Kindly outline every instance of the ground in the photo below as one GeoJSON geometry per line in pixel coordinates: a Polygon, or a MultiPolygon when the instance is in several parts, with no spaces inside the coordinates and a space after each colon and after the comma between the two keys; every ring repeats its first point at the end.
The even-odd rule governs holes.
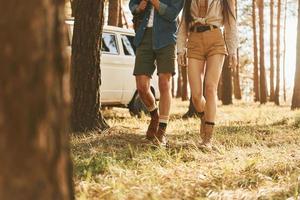
{"type": "Polygon", "coordinates": [[[181,117],[187,109],[188,103],[175,100],[172,107],[171,120],[168,129],[170,144],[168,149],[155,148],[143,138],[150,118],[144,116],[140,119],[131,117],[126,109],[116,108],[109,110],[103,111],[105,117],[112,128],[103,134],[95,133],[88,133],[78,136],[72,135],[72,150],[74,165],[76,195],[77,199],[126,199],[130,200],[141,199],[235,199],[300,199],[300,111],[291,111],[288,106],[276,107],[272,104],[263,105],[238,102],[233,106],[219,106],[217,124],[214,142],[219,151],[207,152],[202,152],[197,146],[199,139],[199,119],[195,118],[182,121],[181,117]]]}

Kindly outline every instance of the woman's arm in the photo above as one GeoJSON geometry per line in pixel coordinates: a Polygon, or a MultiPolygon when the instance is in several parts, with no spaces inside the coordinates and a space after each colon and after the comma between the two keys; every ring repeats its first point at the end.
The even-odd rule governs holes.
{"type": "Polygon", "coordinates": [[[224,22],[225,34],[225,40],[227,47],[229,55],[236,55],[237,51],[238,43],[237,22],[236,23],[235,9],[234,0],[228,0],[229,7],[231,11],[232,12],[229,12],[228,18],[224,17],[225,18],[224,22]]]}
{"type": "Polygon", "coordinates": [[[178,33],[177,44],[178,63],[181,66],[186,66],[186,49],[187,43],[188,31],[184,13],[183,12],[181,19],[178,33]]]}

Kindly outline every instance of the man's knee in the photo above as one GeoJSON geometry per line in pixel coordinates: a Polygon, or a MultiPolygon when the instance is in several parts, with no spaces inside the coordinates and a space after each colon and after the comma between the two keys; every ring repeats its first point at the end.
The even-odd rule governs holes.
{"type": "Polygon", "coordinates": [[[170,82],[172,75],[170,74],[160,74],[159,77],[159,89],[161,93],[166,93],[170,91],[171,89],[171,80],[170,82]]]}
{"type": "Polygon", "coordinates": [[[140,76],[142,77],[136,77],[136,82],[137,90],[139,94],[146,94],[150,89],[150,80],[148,80],[148,77],[140,76]]]}

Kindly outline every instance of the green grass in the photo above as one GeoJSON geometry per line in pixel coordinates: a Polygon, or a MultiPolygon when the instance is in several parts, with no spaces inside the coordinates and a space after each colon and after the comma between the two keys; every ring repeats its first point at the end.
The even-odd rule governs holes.
{"type": "Polygon", "coordinates": [[[143,138],[149,118],[144,116],[140,119],[129,116],[127,109],[116,109],[104,111],[104,115],[112,128],[104,134],[94,133],[89,133],[79,136],[72,136],[72,152],[73,156],[76,192],[77,199],[185,199],[282,199],[292,198],[296,199],[300,197],[300,111],[292,111],[286,106],[276,107],[270,104],[262,106],[255,104],[248,104],[237,102],[235,106],[219,106],[217,125],[213,144],[220,150],[205,153],[196,147],[199,142],[199,119],[194,118],[185,121],[180,118],[187,108],[187,102],[181,102],[175,99],[172,109],[171,121],[168,128],[168,136],[170,143],[170,148],[166,149],[155,148],[143,138]]]}

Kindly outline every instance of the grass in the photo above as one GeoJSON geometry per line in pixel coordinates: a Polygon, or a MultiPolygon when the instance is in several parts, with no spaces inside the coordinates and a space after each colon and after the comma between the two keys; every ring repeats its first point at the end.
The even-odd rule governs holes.
{"type": "Polygon", "coordinates": [[[186,111],[188,102],[183,102],[175,100],[172,107],[171,121],[168,128],[168,134],[171,148],[165,149],[155,148],[144,139],[144,135],[149,118],[145,116],[139,119],[130,116],[127,110],[116,108],[104,111],[104,115],[112,128],[104,134],[94,133],[89,133],[79,136],[72,136],[72,153],[73,153],[76,195],[77,199],[173,199],[278,199],[300,199],[300,111],[292,111],[286,106],[277,107],[268,104],[263,106],[238,102],[233,106],[219,106],[217,125],[214,139],[214,143],[220,152],[203,152],[197,148],[199,124],[199,119],[194,118],[185,121],[181,119],[181,115],[186,111]]]}

